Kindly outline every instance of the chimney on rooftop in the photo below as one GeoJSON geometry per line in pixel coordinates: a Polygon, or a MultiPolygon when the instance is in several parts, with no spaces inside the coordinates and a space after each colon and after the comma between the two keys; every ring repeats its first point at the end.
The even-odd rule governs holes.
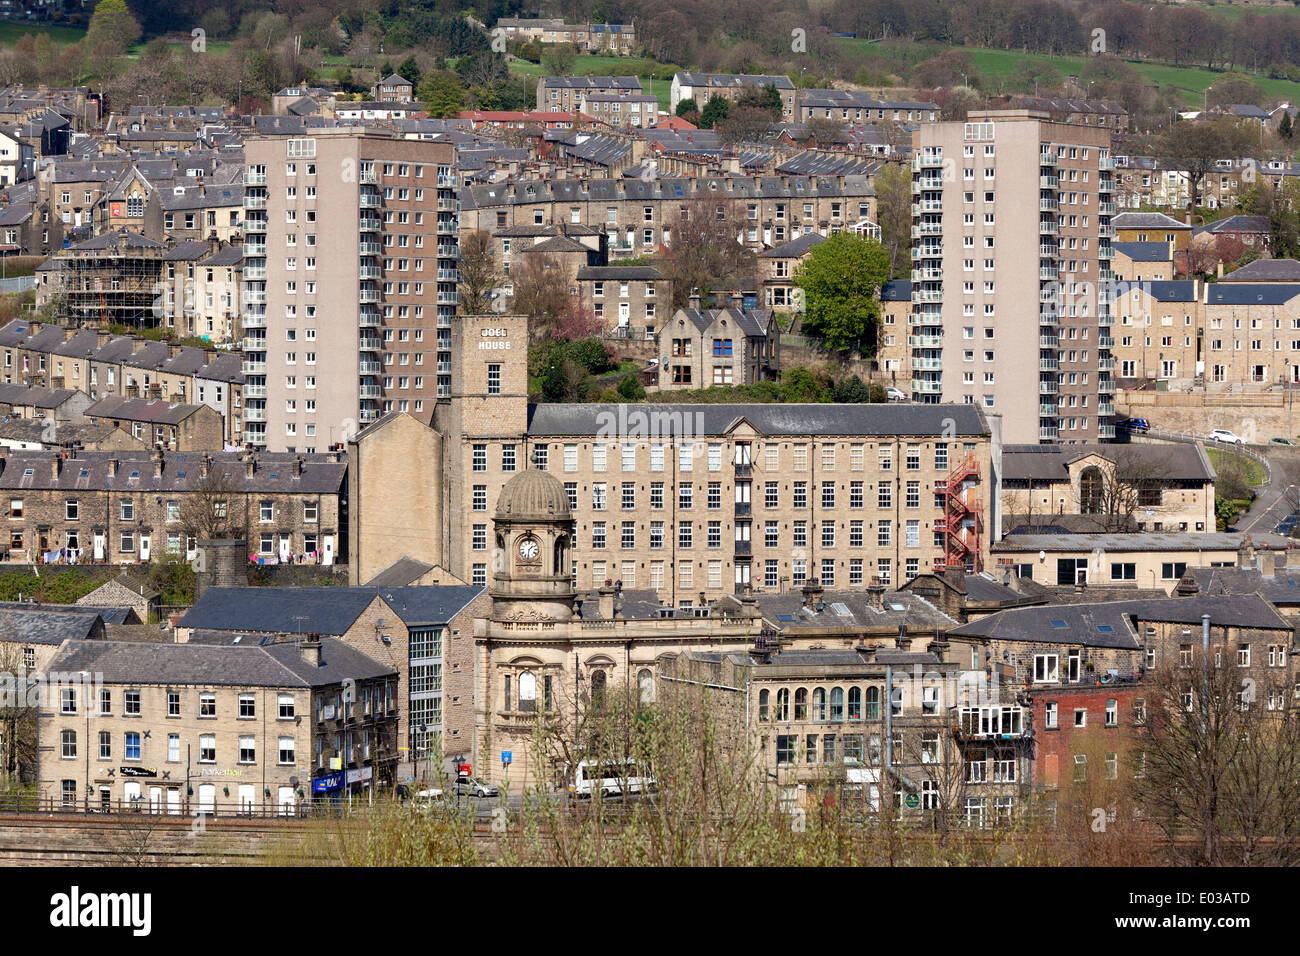
{"type": "Polygon", "coordinates": [[[299,646],[301,657],[306,664],[313,667],[320,667],[322,663],[322,645],[319,633],[312,632],[308,634],[299,646]]]}
{"type": "Polygon", "coordinates": [[[57,481],[61,472],[62,462],[62,454],[56,453],[51,461],[52,473],[52,478],[57,481]]]}
{"type": "Polygon", "coordinates": [[[250,479],[254,477],[256,466],[256,460],[255,456],[251,455],[246,459],[246,476],[250,479]]]}
{"type": "Polygon", "coordinates": [[[108,476],[111,478],[116,477],[118,468],[118,460],[114,457],[110,457],[108,460],[108,476]]]}
{"type": "Polygon", "coordinates": [[[801,590],[803,607],[813,611],[817,611],[824,595],[824,591],[818,578],[808,578],[801,590]]]}
{"type": "Polygon", "coordinates": [[[689,307],[693,310],[699,310],[701,302],[698,288],[692,288],[689,298],[689,307]]]}

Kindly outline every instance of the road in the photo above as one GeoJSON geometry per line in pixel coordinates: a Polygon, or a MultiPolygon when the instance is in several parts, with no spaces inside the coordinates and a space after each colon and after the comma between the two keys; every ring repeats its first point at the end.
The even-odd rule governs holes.
{"type": "Polygon", "coordinates": [[[1249,509],[1234,523],[1232,530],[1248,533],[1272,533],[1279,522],[1297,507],[1295,494],[1287,495],[1288,490],[1300,488],[1300,460],[1268,456],[1267,446],[1238,446],[1209,441],[1199,436],[1152,429],[1138,437],[1161,441],[1172,441],[1199,444],[1208,448],[1219,448],[1225,451],[1238,451],[1256,459],[1265,467],[1267,477],[1265,483],[1256,487],[1256,496],[1249,509]]]}

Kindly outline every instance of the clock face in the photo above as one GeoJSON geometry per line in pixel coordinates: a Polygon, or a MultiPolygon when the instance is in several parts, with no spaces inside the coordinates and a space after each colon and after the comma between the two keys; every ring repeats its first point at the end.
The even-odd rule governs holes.
{"type": "Polygon", "coordinates": [[[539,546],[537,540],[530,538],[526,538],[520,542],[518,548],[521,558],[530,561],[536,559],[539,553],[539,546]]]}

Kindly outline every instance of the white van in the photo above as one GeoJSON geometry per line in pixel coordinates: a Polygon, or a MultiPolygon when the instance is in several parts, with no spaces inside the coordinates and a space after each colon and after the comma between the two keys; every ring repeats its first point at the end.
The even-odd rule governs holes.
{"type": "Polygon", "coordinates": [[[654,778],[638,768],[634,760],[628,758],[623,760],[579,761],[569,785],[569,792],[579,798],[591,798],[596,791],[606,797],[653,792],[656,784],[654,778]]]}

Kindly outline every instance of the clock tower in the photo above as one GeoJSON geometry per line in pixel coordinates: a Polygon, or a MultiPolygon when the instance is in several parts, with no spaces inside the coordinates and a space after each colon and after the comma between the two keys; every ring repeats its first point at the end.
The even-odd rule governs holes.
{"type": "Polygon", "coordinates": [[[573,519],[567,492],[560,481],[546,472],[529,468],[517,474],[506,483],[500,493],[494,518],[496,551],[492,584],[489,590],[493,603],[492,619],[502,621],[566,621],[572,619],[576,593],[570,568],[573,519]]]}

